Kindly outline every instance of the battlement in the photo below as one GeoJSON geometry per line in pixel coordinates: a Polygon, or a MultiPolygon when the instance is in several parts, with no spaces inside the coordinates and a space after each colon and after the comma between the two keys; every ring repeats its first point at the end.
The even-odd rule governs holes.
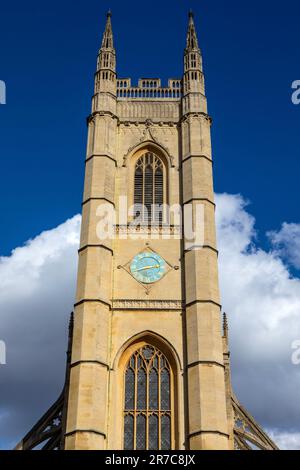
{"type": "Polygon", "coordinates": [[[156,99],[179,100],[182,95],[182,79],[168,79],[168,87],[162,87],[160,78],[142,78],[138,80],[138,86],[132,86],[130,78],[121,78],[117,80],[117,98],[120,99],[156,99]]]}

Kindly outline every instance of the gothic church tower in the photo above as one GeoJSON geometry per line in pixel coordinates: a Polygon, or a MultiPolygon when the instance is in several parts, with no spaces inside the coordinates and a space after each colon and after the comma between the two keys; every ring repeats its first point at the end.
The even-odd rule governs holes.
{"type": "Polygon", "coordinates": [[[116,78],[116,59],[110,13],[108,13],[102,42],[98,57],[92,111],[88,121],[88,137],[76,301],[70,325],[65,384],[61,395],[16,447],[20,450],[42,449],[49,450],[212,450],[255,449],[272,450],[278,448],[239,402],[231,388],[227,318],[224,314],[223,333],[221,329],[221,310],[218,280],[218,254],[216,244],[211,142],[210,133],[211,120],[207,112],[202,61],[193,16],[190,12],[184,59],[184,73],[181,79],[169,79],[166,88],[157,77],[140,79],[137,86],[132,85],[130,78],[116,78]]]}
{"type": "Polygon", "coordinates": [[[73,449],[228,449],[230,432],[227,418],[218,275],[210,131],[211,120],[207,113],[201,52],[199,48],[193,16],[190,12],[184,60],[184,79],[169,79],[167,87],[162,87],[160,79],[141,79],[135,87],[129,78],[116,78],[116,59],[110,13],[109,12],[98,58],[91,117],[88,121],[88,138],[77,288],[65,448],[73,449]],[[199,247],[181,239],[183,221],[176,223],[174,213],[168,216],[166,207],[176,205],[184,210],[186,204],[193,208],[191,217],[195,217],[195,207],[200,204],[203,212],[203,244],[199,247]],[[114,236],[100,239],[97,227],[99,217],[109,207],[117,212],[117,222],[114,226],[114,236]],[[122,198],[130,205],[141,205],[139,228],[122,222],[122,198]],[[154,204],[162,205],[163,211],[156,211],[154,204]]]}
{"type": "Polygon", "coordinates": [[[170,79],[167,87],[162,87],[159,79],[141,79],[136,87],[129,80],[116,77],[116,61],[110,13],[109,12],[98,58],[91,117],[88,122],[88,138],[76,304],[65,447],[72,449],[228,449],[230,433],[227,416],[218,278],[218,257],[215,232],[215,210],[213,189],[210,132],[211,121],[207,113],[202,62],[193,17],[190,13],[184,60],[184,79],[170,79]],[[194,206],[200,203],[204,214],[202,247],[192,245],[181,239],[183,217],[178,225],[163,210],[155,212],[154,205],[192,207],[191,215],[195,217],[194,206]],[[113,208],[119,216],[113,236],[102,239],[97,230],[101,206],[113,208]],[[139,227],[120,223],[122,197],[130,205],[139,204],[149,210],[139,212],[141,223],[139,227]]]}

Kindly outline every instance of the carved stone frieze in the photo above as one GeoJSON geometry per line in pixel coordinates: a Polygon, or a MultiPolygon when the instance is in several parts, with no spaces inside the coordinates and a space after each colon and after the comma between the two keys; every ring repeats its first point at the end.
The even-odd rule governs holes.
{"type": "Polygon", "coordinates": [[[112,301],[112,308],[116,310],[130,310],[132,309],[137,310],[141,309],[142,310],[181,310],[185,307],[181,300],[141,300],[133,299],[135,300],[121,299],[117,299],[112,301]]]}

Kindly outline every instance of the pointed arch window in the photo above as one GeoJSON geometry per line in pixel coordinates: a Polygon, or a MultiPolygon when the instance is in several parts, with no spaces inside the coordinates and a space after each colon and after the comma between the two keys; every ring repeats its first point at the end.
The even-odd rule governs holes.
{"type": "Polygon", "coordinates": [[[143,222],[149,222],[162,223],[164,218],[163,210],[163,205],[165,202],[166,179],[165,174],[165,167],[161,159],[151,152],[147,152],[139,158],[135,165],[134,186],[134,196],[135,214],[142,219],[143,222]]]}
{"type": "Polygon", "coordinates": [[[171,374],[171,369],[168,360],[160,350],[150,345],[146,345],[133,353],[127,364],[125,371],[125,389],[124,412],[124,450],[171,450],[172,423],[171,374]]]}

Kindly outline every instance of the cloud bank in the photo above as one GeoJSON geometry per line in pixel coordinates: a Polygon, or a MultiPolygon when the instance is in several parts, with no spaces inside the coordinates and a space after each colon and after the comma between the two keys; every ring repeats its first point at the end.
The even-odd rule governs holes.
{"type": "Polygon", "coordinates": [[[9,257],[0,257],[0,339],[5,341],[7,352],[7,365],[0,368],[0,448],[11,448],[27,433],[36,420],[40,418],[50,404],[58,397],[63,384],[65,368],[65,352],[67,344],[68,317],[73,308],[77,262],[77,254],[81,216],[76,216],[55,229],[42,233],[33,240],[29,240],[25,246],[15,249],[9,257]]]}
{"type": "Polygon", "coordinates": [[[300,428],[300,403],[298,398],[300,385],[300,365],[296,366],[292,362],[292,343],[300,337],[300,279],[290,275],[288,261],[296,258],[292,255],[292,247],[289,243],[288,257],[278,248],[276,239],[282,239],[282,233],[287,245],[295,230],[296,224],[284,225],[277,233],[273,232],[274,247],[268,252],[258,247],[256,242],[255,219],[247,211],[247,205],[242,196],[223,194],[216,197],[217,209],[217,218],[220,271],[220,283],[224,310],[229,314],[233,384],[236,394],[249,411],[266,429],[271,431],[274,438],[285,448],[300,448],[299,432],[300,428]]]}
{"type": "MultiPolygon", "coordinates": [[[[300,224],[283,224],[279,230],[267,234],[272,248],[267,252],[257,245],[254,217],[250,214],[245,200],[239,195],[220,194],[216,196],[221,290],[224,309],[229,315],[233,386],[236,394],[250,412],[265,428],[282,448],[300,449],[300,404],[298,399],[300,384],[300,367],[292,364],[292,343],[300,337],[300,279],[291,275],[290,268],[300,267],[299,252],[300,224]]],[[[55,229],[43,233],[23,246],[14,250],[10,257],[0,257],[0,340],[5,340],[7,347],[7,366],[0,366],[1,403],[0,408],[0,448],[11,448],[24,435],[47,408],[57,397],[63,385],[68,318],[74,302],[80,224],[81,218],[77,215],[55,229]]]]}
{"type": "Polygon", "coordinates": [[[281,230],[277,232],[275,231],[271,231],[267,234],[276,251],[278,255],[286,259],[289,264],[296,269],[300,269],[300,224],[293,224],[283,223],[281,230]]]}

